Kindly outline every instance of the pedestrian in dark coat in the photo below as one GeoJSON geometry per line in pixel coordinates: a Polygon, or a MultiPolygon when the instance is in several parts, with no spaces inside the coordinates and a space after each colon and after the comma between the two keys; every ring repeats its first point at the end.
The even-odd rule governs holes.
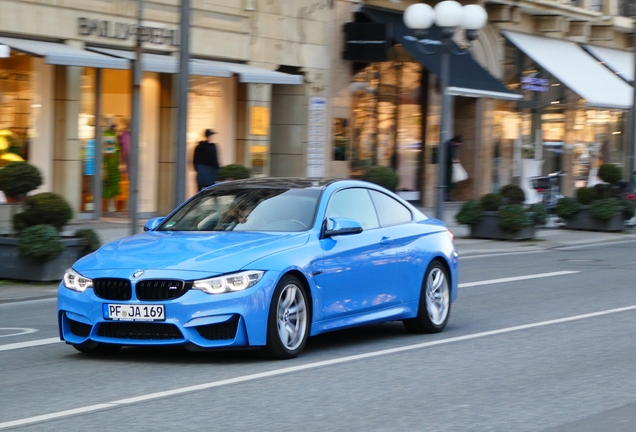
{"type": "Polygon", "coordinates": [[[205,134],[206,140],[200,141],[194,151],[193,164],[197,174],[197,183],[199,191],[215,183],[217,174],[219,167],[217,148],[215,143],[213,141],[213,136],[217,133],[211,129],[206,129],[205,134]]]}

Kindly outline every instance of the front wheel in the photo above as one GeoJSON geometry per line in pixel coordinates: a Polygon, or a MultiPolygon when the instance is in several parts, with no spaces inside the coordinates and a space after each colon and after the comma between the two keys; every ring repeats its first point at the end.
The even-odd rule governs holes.
{"type": "Polygon", "coordinates": [[[421,292],[417,317],[402,321],[409,332],[418,333],[437,333],[442,331],[445,327],[449,319],[451,306],[450,301],[450,281],[447,270],[439,261],[433,261],[429,266],[425,275],[421,292]]]}
{"type": "Polygon", "coordinates": [[[268,317],[267,340],[267,350],[272,357],[278,359],[289,359],[297,357],[305,346],[310,327],[309,318],[308,296],[302,283],[295,277],[291,275],[287,275],[280,280],[274,292],[268,317]]]}

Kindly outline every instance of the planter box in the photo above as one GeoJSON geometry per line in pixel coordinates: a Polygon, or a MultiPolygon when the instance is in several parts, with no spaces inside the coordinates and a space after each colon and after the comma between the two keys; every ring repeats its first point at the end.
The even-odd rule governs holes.
{"type": "Polygon", "coordinates": [[[12,228],[12,221],[13,215],[22,211],[22,204],[14,204],[4,203],[0,205],[0,231],[11,230],[12,228]]]}
{"type": "Polygon", "coordinates": [[[528,240],[534,238],[535,234],[535,226],[531,225],[515,233],[511,233],[503,230],[498,223],[497,212],[482,212],[480,222],[476,225],[472,225],[470,228],[471,237],[484,239],[507,240],[528,240]]]}
{"type": "Polygon", "coordinates": [[[601,231],[605,231],[609,232],[614,231],[621,231],[626,228],[625,219],[623,212],[619,212],[616,216],[609,220],[605,221],[601,221],[593,218],[590,214],[590,210],[587,208],[583,208],[575,215],[574,219],[566,220],[565,228],[578,230],[601,231]]]}
{"type": "Polygon", "coordinates": [[[39,264],[32,263],[23,259],[18,255],[17,238],[7,237],[0,237],[0,275],[0,279],[8,279],[41,282],[59,281],[63,278],[65,270],[81,257],[85,246],[80,238],[63,238],[62,241],[65,247],[60,255],[56,258],[45,263],[39,264]]]}

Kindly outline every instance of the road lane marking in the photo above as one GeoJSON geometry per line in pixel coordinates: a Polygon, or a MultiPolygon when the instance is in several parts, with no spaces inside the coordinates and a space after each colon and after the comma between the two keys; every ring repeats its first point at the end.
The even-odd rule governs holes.
{"type": "Polygon", "coordinates": [[[9,337],[22,335],[34,333],[38,331],[37,329],[29,328],[20,328],[4,327],[0,327],[0,332],[7,330],[12,331],[17,331],[17,332],[6,334],[0,334],[0,338],[5,337],[9,337]]]}
{"type": "Polygon", "coordinates": [[[536,274],[504,278],[495,279],[465,283],[461,283],[457,286],[460,288],[464,288],[478,286],[495,284],[525,280],[558,276],[568,275],[573,274],[580,273],[580,271],[556,271],[558,272],[553,272],[536,274]]]}
{"type": "Polygon", "coordinates": [[[465,253],[471,253],[471,255],[466,256],[462,255],[461,246],[458,250],[460,260],[483,258],[487,258],[503,256],[523,255],[528,254],[543,253],[550,252],[550,250],[543,249],[541,250],[516,251],[504,252],[489,253],[485,254],[479,254],[479,252],[471,251],[465,253]]]}
{"type": "Polygon", "coordinates": [[[6,351],[23,348],[45,345],[62,342],[58,336],[53,338],[42,339],[36,340],[16,343],[0,345],[0,351],[6,351]]]}
{"type": "Polygon", "coordinates": [[[83,414],[135,404],[214,388],[253,381],[288,374],[367,359],[452,343],[466,341],[531,329],[576,321],[607,315],[636,310],[636,305],[618,308],[528,324],[443,339],[376,351],[289,367],[222,380],[205,383],[123,399],[36,416],[0,423],[0,429],[22,426],[83,414]]]}

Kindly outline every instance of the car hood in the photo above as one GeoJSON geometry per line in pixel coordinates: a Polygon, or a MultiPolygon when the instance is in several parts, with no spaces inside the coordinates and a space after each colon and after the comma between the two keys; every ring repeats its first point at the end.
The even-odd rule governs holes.
{"type": "Polygon", "coordinates": [[[304,245],[309,239],[309,233],[265,233],[243,232],[182,232],[152,231],[121,239],[106,245],[95,252],[79,260],[73,267],[78,271],[132,269],[142,269],[198,271],[209,273],[223,273],[240,269],[257,259],[288,249],[304,245]]]}

